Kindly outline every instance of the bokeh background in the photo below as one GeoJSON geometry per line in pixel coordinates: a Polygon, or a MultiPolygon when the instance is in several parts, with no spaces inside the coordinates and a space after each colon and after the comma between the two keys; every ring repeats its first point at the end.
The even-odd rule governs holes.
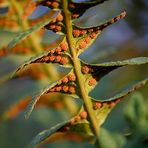
{"type": "MultiPolygon", "coordinates": [[[[126,18],[116,23],[105,29],[95,42],[81,57],[84,60],[91,63],[97,63],[107,61],[113,61],[126,59],[141,56],[148,56],[148,16],[147,18],[148,10],[148,0],[110,0],[104,5],[94,7],[86,11],[86,13],[77,21],[75,23],[86,26],[95,25],[108,18],[109,16],[125,10],[127,14],[126,18]]],[[[59,110],[48,107],[40,107],[33,112],[29,120],[24,119],[24,111],[20,113],[17,117],[3,120],[4,113],[9,109],[11,105],[28,96],[32,96],[49,82],[38,81],[29,77],[20,78],[18,79],[8,80],[8,78],[20,64],[32,55],[24,56],[21,54],[14,54],[10,53],[5,56],[0,58],[0,148],[20,148],[25,147],[36,134],[41,131],[54,125],[59,122],[69,118],[69,116],[64,108],[59,110]]],[[[112,96],[127,86],[135,82],[146,78],[148,74],[148,65],[144,65],[140,66],[133,66],[121,68],[109,74],[102,79],[97,87],[92,91],[90,95],[99,99],[103,99],[112,96]]],[[[128,102],[131,96],[131,95],[120,102],[114,109],[103,126],[105,128],[114,133],[116,132],[124,134],[128,129],[128,124],[124,116],[124,109],[128,102]]],[[[15,37],[19,30],[13,30],[0,26],[0,50],[4,47],[15,37]]],[[[47,146],[52,148],[61,146],[65,147],[90,147],[92,146],[84,142],[83,143],[79,143],[64,141],[65,142],[60,142],[47,146]]],[[[42,40],[42,44],[48,44],[54,42],[59,36],[47,30],[42,40]]],[[[137,91],[142,95],[146,103],[148,98],[148,84],[137,91]]],[[[43,12],[45,8],[41,7],[31,17],[35,17],[43,12]]],[[[0,20],[3,15],[8,15],[0,6],[0,20]]],[[[65,70],[58,69],[61,73],[65,74],[65,70]]]]}

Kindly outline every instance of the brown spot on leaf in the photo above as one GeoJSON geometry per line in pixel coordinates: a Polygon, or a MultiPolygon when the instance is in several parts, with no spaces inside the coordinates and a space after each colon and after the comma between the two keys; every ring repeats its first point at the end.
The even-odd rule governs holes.
{"type": "Polygon", "coordinates": [[[68,59],[66,57],[62,57],[60,61],[61,64],[63,65],[68,64],[68,59]]]}
{"type": "Polygon", "coordinates": [[[53,8],[58,8],[59,7],[59,3],[57,2],[52,2],[51,5],[53,8]]]}
{"type": "Polygon", "coordinates": [[[50,53],[50,54],[54,54],[55,52],[55,50],[51,50],[50,53]]]}
{"type": "Polygon", "coordinates": [[[62,29],[63,28],[59,25],[56,25],[55,27],[55,31],[61,31],[62,29]]]}
{"type": "Polygon", "coordinates": [[[53,24],[54,25],[50,25],[49,28],[49,29],[54,30],[56,26],[53,24]]]}
{"type": "Polygon", "coordinates": [[[67,81],[69,81],[67,77],[65,77],[62,79],[62,83],[64,83],[65,84],[69,82],[67,81]]]}
{"type": "Polygon", "coordinates": [[[55,89],[56,92],[60,92],[62,90],[62,86],[56,86],[55,89]]]}
{"type": "Polygon", "coordinates": [[[60,48],[61,46],[61,50],[66,51],[68,50],[68,46],[67,42],[63,42],[62,44],[61,42],[60,48]]]}
{"type": "Polygon", "coordinates": [[[110,103],[110,107],[114,107],[116,104],[117,103],[113,101],[111,102],[110,103]]]}
{"type": "Polygon", "coordinates": [[[82,117],[78,116],[76,117],[75,118],[75,122],[78,122],[82,119],[80,118],[82,117]]]}
{"type": "Polygon", "coordinates": [[[86,48],[87,44],[85,43],[87,42],[81,41],[79,45],[80,50],[81,49],[86,48]]]}
{"type": "Polygon", "coordinates": [[[99,102],[95,102],[93,105],[93,109],[96,110],[100,108],[101,108],[102,104],[99,102]]]}
{"type": "Polygon", "coordinates": [[[60,14],[58,14],[58,17],[57,15],[56,21],[63,21],[63,16],[60,12],[60,14]]]}
{"type": "Polygon", "coordinates": [[[55,52],[59,54],[61,52],[61,48],[59,47],[58,46],[55,50],[55,52]]]}
{"type": "Polygon", "coordinates": [[[74,82],[76,79],[76,78],[75,74],[69,74],[68,77],[69,81],[70,81],[74,82]]]}
{"type": "Polygon", "coordinates": [[[84,41],[88,44],[90,43],[91,39],[89,36],[87,36],[84,41]]]}
{"type": "Polygon", "coordinates": [[[90,72],[90,68],[87,66],[83,66],[81,70],[83,74],[88,74],[90,72]]]}
{"type": "Polygon", "coordinates": [[[96,85],[96,81],[97,82],[95,78],[91,78],[88,83],[89,86],[93,86],[96,85]]]}
{"type": "Polygon", "coordinates": [[[86,111],[82,111],[80,114],[80,116],[82,119],[86,119],[87,117],[87,112],[86,111]]]}
{"type": "Polygon", "coordinates": [[[69,91],[69,86],[65,85],[62,87],[63,92],[65,92],[65,93],[69,91]]]}
{"type": "Polygon", "coordinates": [[[49,57],[50,56],[45,56],[43,60],[46,62],[48,62],[50,60],[49,57]]]}
{"type": "Polygon", "coordinates": [[[49,58],[50,62],[53,62],[55,60],[55,56],[50,56],[49,58]]]}
{"type": "Polygon", "coordinates": [[[93,39],[95,39],[97,35],[95,32],[94,32],[90,34],[90,37],[93,39]]]}
{"type": "Polygon", "coordinates": [[[76,91],[74,86],[69,86],[69,91],[68,89],[69,93],[74,94],[75,94],[76,91]]]}
{"type": "Polygon", "coordinates": [[[81,30],[80,33],[80,35],[84,35],[87,34],[87,30],[81,30]]]}
{"type": "Polygon", "coordinates": [[[58,55],[58,56],[55,57],[55,62],[60,62],[60,61],[62,57],[58,55]]]}
{"type": "Polygon", "coordinates": [[[79,37],[80,35],[80,33],[81,31],[77,29],[74,29],[73,32],[73,36],[75,37],[79,37]]]}

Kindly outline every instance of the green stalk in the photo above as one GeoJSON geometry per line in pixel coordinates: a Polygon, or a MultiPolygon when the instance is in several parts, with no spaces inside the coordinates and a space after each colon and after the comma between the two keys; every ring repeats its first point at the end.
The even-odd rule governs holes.
{"type": "Polygon", "coordinates": [[[68,9],[68,0],[63,0],[63,11],[65,20],[66,30],[66,35],[68,43],[72,58],[73,65],[75,73],[79,87],[82,99],[83,99],[84,103],[84,105],[88,114],[90,121],[93,130],[95,135],[96,135],[97,139],[98,147],[99,145],[99,138],[98,140],[99,134],[99,127],[97,123],[97,119],[95,115],[94,111],[92,107],[92,103],[85,89],[84,84],[84,80],[83,75],[81,71],[81,64],[76,52],[77,50],[75,48],[75,44],[72,32],[73,30],[72,25],[71,14],[69,10],[68,9]]]}

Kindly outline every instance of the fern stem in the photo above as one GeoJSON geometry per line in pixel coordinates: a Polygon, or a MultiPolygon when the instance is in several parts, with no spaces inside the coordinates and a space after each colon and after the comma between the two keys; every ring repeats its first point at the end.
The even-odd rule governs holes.
{"type": "Polygon", "coordinates": [[[70,11],[68,9],[68,2],[67,0],[63,0],[63,11],[65,20],[66,30],[66,35],[69,47],[72,57],[73,65],[79,87],[82,99],[83,99],[84,103],[84,105],[88,113],[88,114],[92,127],[93,130],[95,135],[96,135],[97,139],[98,147],[99,145],[99,139],[98,141],[99,133],[99,127],[97,123],[97,120],[95,116],[94,111],[92,107],[92,103],[88,96],[84,86],[84,82],[83,75],[81,72],[81,64],[76,52],[74,38],[73,39],[72,29],[73,31],[72,26],[71,14],[70,11]]]}

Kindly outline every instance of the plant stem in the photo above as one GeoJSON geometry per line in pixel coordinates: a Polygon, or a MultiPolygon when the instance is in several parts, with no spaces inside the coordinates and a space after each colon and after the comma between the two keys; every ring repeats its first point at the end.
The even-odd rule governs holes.
{"type": "Polygon", "coordinates": [[[63,0],[63,11],[65,20],[66,30],[66,35],[68,43],[72,58],[74,69],[77,79],[77,80],[79,87],[82,99],[83,99],[85,108],[88,113],[89,118],[95,135],[96,135],[97,139],[98,147],[99,145],[99,139],[98,141],[99,133],[99,127],[97,123],[97,119],[95,115],[94,111],[92,107],[92,103],[85,89],[84,82],[83,73],[82,75],[81,68],[81,64],[76,52],[74,38],[73,39],[72,29],[73,31],[72,25],[71,14],[69,10],[68,9],[68,2],[67,0],[63,0]]]}

